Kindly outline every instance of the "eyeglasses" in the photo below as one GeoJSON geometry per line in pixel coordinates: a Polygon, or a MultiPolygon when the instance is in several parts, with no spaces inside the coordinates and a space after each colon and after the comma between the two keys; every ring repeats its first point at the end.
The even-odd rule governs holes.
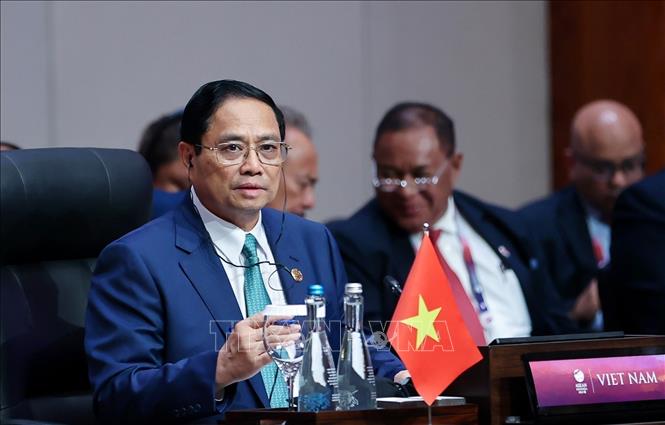
{"type": "Polygon", "coordinates": [[[642,153],[631,158],[628,158],[618,163],[610,162],[612,161],[597,160],[586,157],[575,152],[575,159],[589,169],[596,180],[605,182],[611,180],[618,171],[620,171],[628,178],[637,177],[643,172],[645,164],[645,159],[642,153]]]}
{"type": "Polygon", "coordinates": [[[265,141],[253,146],[244,143],[236,142],[226,142],[217,144],[214,148],[202,144],[194,145],[199,147],[204,148],[215,153],[217,161],[220,165],[229,166],[243,163],[248,157],[250,150],[254,150],[260,162],[266,165],[280,165],[286,160],[287,154],[291,147],[284,142],[265,141]]]}
{"type": "Polygon", "coordinates": [[[429,186],[437,184],[441,176],[449,164],[448,160],[440,166],[434,174],[430,175],[411,177],[407,180],[406,178],[379,178],[377,175],[376,164],[374,164],[374,176],[372,180],[372,183],[374,187],[383,192],[393,192],[400,188],[405,189],[411,184],[418,191],[426,190],[429,186]]]}

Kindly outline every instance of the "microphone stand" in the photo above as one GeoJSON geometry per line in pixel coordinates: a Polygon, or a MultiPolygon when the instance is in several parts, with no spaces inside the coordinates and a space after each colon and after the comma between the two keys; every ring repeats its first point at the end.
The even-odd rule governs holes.
{"type": "Polygon", "coordinates": [[[393,277],[389,275],[386,275],[383,280],[384,284],[388,286],[394,294],[398,296],[402,294],[402,289],[398,281],[393,277]]]}
{"type": "MultiPolygon", "coordinates": [[[[386,275],[383,280],[384,284],[388,286],[395,295],[400,296],[403,290],[398,281],[393,277],[389,275],[386,275]]],[[[432,425],[432,414],[431,405],[427,404],[428,418],[428,425],[432,425]]]]}

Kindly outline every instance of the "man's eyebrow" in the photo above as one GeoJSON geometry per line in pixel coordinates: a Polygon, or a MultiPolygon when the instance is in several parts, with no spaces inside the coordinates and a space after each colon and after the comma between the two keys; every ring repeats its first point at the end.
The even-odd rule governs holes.
{"type": "Polygon", "coordinates": [[[414,167],[413,167],[411,171],[413,173],[419,173],[428,171],[429,165],[418,165],[414,167]]]}
{"type": "Polygon", "coordinates": [[[260,135],[256,138],[260,141],[264,141],[268,140],[273,141],[280,141],[280,137],[276,134],[270,133],[266,133],[261,135],[260,135]]]}
{"type": "Polygon", "coordinates": [[[222,143],[232,141],[244,141],[244,136],[238,134],[232,133],[221,134],[220,136],[217,140],[218,143],[222,143]]]}
{"type": "MultiPolygon", "coordinates": [[[[234,133],[226,133],[228,134],[223,134],[217,139],[217,143],[223,143],[233,141],[241,141],[246,143],[246,136],[234,133]]],[[[278,141],[281,139],[275,135],[277,134],[268,133],[258,135],[257,140],[261,142],[269,140],[274,141],[278,141]]]]}
{"type": "Polygon", "coordinates": [[[377,167],[385,171],[388,171],[400,173],[406,173],[423,172],[428,170],[429,166],[428,164],[419,164],[412,167],[408,170],[404,170],[396,166],[388,165],[377,165],[377,167]]]}

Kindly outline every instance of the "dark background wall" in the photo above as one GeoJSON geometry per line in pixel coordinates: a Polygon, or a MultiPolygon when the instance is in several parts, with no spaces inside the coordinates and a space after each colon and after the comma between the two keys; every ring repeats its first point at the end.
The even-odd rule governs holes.
{"type": "Polygon", "coordinates": [[[647,170],[651,173],[665,166],[665,1],[554,1],[549,3],[549,16],[551,88],[552,153],[553,187],[558,189],[567,182],[567,171],[563,154],[569,139],[569,126],[575,112],[581,105],[597,98],[610,98],[624,103],[634,111],[642,123],[646,142],[647,170]]]}

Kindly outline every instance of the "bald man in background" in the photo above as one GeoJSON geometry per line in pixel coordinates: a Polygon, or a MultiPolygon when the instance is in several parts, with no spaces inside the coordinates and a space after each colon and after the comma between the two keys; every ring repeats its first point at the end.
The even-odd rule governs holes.
{"type": "Polygon", "coordinates": [[[295,214],[304,217],[306,212],[315,206],[315,186],[318,180],[318,156],[314,145],[311,139],[312,135],[311,128],[304,115],[292,108],[285,106],[280,106],[280,110],[283,112],[286,126],[285,141],[290,147],[287,160],[283,166],[284,178],[280,180],[280,185],[277,194],[268,207],[287,211],[295,214]]]}
{"type": "Polygon", "coordinates": [[[570,316],[577,321],[582,331],[598,331],[603,329],[598,290],[598,280],[602,270],[610,261],[611,220],[613,207],[622,190],[643,177],[644,167],[644,151],[642,129],[638,119],[625,105],[609,100],[598,100],[585,105],[576,113],[571,128],[571,142],[565,154],[569,164],[569,186],[550,196],[527,205],[520,211],[531,227],[544,252],[551,277],[568,308],[570,316]]]}

